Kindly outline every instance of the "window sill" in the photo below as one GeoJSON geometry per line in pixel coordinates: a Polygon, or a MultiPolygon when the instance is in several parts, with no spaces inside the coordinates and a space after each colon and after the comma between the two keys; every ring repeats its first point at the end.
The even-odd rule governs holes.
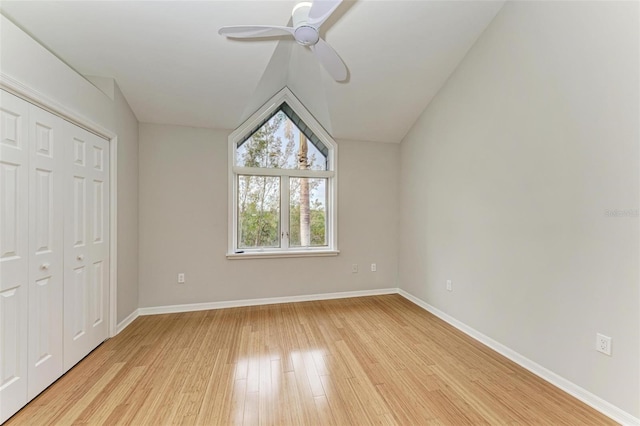
{"type": "Polygon", "coordinates": [[[321,250],[313,251],[308,251],[275,252],[257,252],[235,253],[226,254],[226,258],[230,260],[253,259],[284,258],[313,257],[323,257],[336,256],[339,254],[339,250],[321,250]]]}

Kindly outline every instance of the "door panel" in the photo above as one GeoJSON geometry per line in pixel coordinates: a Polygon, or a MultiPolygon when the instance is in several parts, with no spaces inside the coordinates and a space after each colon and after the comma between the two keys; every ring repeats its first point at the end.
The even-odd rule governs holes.
{"type": "Polygon", "coordinates": [[[63,247],[64,181],[64,128],[69,124],[50,113],[31,105],[29,109],[29,126],[31,143],[29,196],[30,200],[29,221],[30,231],[29,294],[29,339],[28,398],[32,399],[59,377],[63,372],[63,257],[63,247]]]}
{"type": "Polygon", "coordinates": [[[20,246],[19,232],[21,210],[25,210],[19,198],[21,181],[24,180],[23,173],[25,166],[13,162],[7,159],[4,159],[0,161],[0,177],[1,181],[0,190],[0,194],[2,202],[1,210],[0,225],[3,232],[3,238],[0,242],[0,259],[5,262],[4,268],[10,268],[9,261],[20,259],[20,246]]]}
{"type": "Polygon", "coordinates": [[[109,296],[108,290],[109,274],[109,209],[109,167],[108,142],[92,134],[91,147],[93,154],[93,169],[91,175],[93,186],[92,190],[91,223],[91,231],[90,239],[92,268],[91,273],[91,302],[89,311],[93,340],[92,347],[96,347],[108,337],[108,322],[105,317],[105,313],[108,312],[109,296]]]}
{"type": "Polygon", "coordinates": [[[93,185],[94,185],[93,192],[94,195],[93,200],[93,243],[104,243],[104,216],[105,212],[104,205],[104,182],[99,180],[94,180],[93,185]]]}
{"type": "MultiPolygon", "coordinates": [[[[49,321],[53,314],[49,300],[56,297],[54,288],[51,277],[47,277],[36,281],[30,296],[30,302],[34,307],[34,315],[30,319],[30,326],[35,332],[30,332],[33,344],[29,346],[33,354],[33,367],[36,368],[51,359],[57,351],[56,343],[49,332],[49,321]]],[[[29,378],[34,378],[30,373],[29,378]]]]}
{"type": "Polygon", "coordinates": [[[0,345],[0,422],[4,421],[27,402],[27,358],[28,344],[27,335],[28,313],[28,267],[29,263],[28,210],[29,175],[28,170],[29,156],[27,139],[28,135],[28,103],[0,89],[0,345]]]}
{"type": "Polygon", "coordinates": [[[35,215],[35,249],[36,253],[44,253],[52,250],[54,245],[53,238],[55,220],[55,209],[54,202],[60,202],[54,200],[54,179],[52,170],[45,170],[38,168],[34,171],[35,187],[35,201],[33,214],[35,215]]]}
{"type": "Polygon", "coordinates": [[[108,169],[108,142],[88,132],[74,126],[70,128],[68,154],[70,171],[67,195],[67,204],[72,210],[65,216],[65,311],[65,368],[70,368],[108,337],[108,324],[104,316],[108,310],[109,250],[108,238],[109,232],[108,209],[109,202],[108,169]]]}
{"type": "Polygon", "coordinates": [[[12,384],[22,376],[21,369],[21,355],[20,328],[21,320],[19,317],[22,303],[21,299],[24,298],[19,288],[14,288],[0,292],[0,302],[2,327],[3,363],[2,375],[0,378],[0,389],[4,389],[12,384]]]}
{"type": "Polygon", "coordinates": [[[71,291],[72,301],[72,308],[69,313],[72,318],[72,322],[73,326],[72,331],[73,340],[76,341],[82,338],[85,338],[87,330],[87,314],[86,316],[87,306],[86,302],[87,294],[87,280],[86,267],[82,266],[74,269],[73,280],[71,291]]]}
{"type": "Polygon", "coordinates": [[[103,261],[94,262],[92,276],[93,280],[92,291],[93,300],[92,311],[92,326],[95,327],[99,326],[104,320],[105,301],[104,298],[104,275],[103,261]]]}
{"type": "Polygon", "coordinates": [[[86,219],[87,213],[86,198],[86,190],[85,177],[79,176],[73,176],[73,209],[71,214],[73,223],[73,229],[74,233],[72,238],[74,248],[83,248],[86,244],[86,219]]]}

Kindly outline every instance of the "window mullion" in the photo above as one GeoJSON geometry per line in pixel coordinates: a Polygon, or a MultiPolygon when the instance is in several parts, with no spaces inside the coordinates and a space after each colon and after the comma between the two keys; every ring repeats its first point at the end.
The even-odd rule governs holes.
{"type": "Polygon", "coordinates": [[[281,207],[280,211],[281,219],[281,247],[284,251],[289,249],[289,203],[290,197],[289,180],[289,176],[281,176],[281,207]]]}
{"type": "Polygon", "coordinates": [[[329,178],[335,175],[334,171],[303,170],[295,169],[277,169],[245,167],[234,166],[232,170],[235,174],[246,175],[269,176],[283,176],[298,177],[321,178],[329,178]]]}

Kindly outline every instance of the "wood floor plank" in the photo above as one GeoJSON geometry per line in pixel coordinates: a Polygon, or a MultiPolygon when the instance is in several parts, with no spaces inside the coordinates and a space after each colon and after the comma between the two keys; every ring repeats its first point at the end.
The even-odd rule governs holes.
{"type": "Polygon", "coordinates": [[[398,295],[370,297],[248,307],[140,317],[116,337],[104,343],[7,422],[7,426],[60,424],[151,425],[375,425],[610,425],[614,422],[398,295]]]}

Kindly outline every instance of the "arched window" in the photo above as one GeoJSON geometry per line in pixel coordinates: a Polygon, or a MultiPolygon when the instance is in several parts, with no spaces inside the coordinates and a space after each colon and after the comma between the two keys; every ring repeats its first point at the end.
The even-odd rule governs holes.
{"type": "Polygon", "coordinates": [[[229,232],[229,258],[329,255],[337,255],[337,177],[336,173],[337,147],[333,140],[286,87],[229,136],[229,186],[230,212],[231,224],[229,232]]]}

